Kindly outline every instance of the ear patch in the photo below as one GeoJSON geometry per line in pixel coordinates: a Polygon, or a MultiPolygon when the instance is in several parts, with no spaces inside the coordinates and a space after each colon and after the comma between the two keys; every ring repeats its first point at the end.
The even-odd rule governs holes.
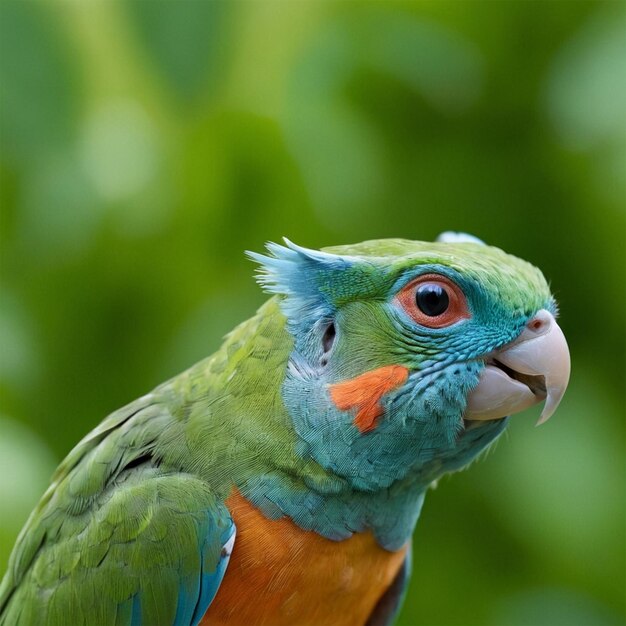
{"type": "Polygon", "coordinates": [[[398,365],[389,365],[365,373],[352,379],[333,384],[329,386],[330,397],[337,408],[344,411],[356,409],[356,415],[354,419],[354,424],[362,434],[374,429],[377,424],[377,419],[383,414],[383,408],[380,401],[383,396],[390,391],[397,388],[406,382],[409,370],[405,367],[398,365]]]}

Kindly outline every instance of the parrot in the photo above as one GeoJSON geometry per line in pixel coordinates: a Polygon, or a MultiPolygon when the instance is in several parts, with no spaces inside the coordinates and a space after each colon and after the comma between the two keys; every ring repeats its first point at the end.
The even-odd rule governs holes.
{"type": "Polygon", "coordinates": [[[313,250],[284,239],[284,244],[268,243],[266,253],[247,253],[257,265],[257,280],[270,297],[254,315],[229,333],[215,353],[107,417],[69,452],[19,535],[0,587],[0,626],[198,626],[387,626],[397,617],[411,572],[411,540],[427,491],[443,475],[465,468],[504,432],[511,416],[543,401],[540,423],[554,414],[569,380],[570,360],[566,339],[556,320],[558,307],[542,272],[532,265],[468,234],[447,232],[432,243],[388,238],[313,250]]]}

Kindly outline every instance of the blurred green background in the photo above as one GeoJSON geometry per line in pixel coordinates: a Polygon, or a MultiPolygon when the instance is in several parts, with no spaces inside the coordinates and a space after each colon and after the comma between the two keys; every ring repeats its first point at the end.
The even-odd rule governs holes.
{"type": "Polygon", "coordinates": [[[585,626],[624,624],[625,596],[624,336],[626,152],[626,4],[601,2],[115,2],[21,2],[0,2],[1,273],[0,346],[0,575],[18,531],[47,484],[55,464],[108,413],[214,351],[224,333],[251,314],[264,298],[242,253],[284,236],[311,247],[393,236],[429,240],[446,229],[465,230],[538,265],[549,278],[561,306],[561,321],[572,350],[573,372],[569,390],[556,416],[540,430],[532,427],[537,414],[516,417],[507,436],[472,470],[444,479],[428,499],[414,539],[414,572],[401,625],[585,626]]]}

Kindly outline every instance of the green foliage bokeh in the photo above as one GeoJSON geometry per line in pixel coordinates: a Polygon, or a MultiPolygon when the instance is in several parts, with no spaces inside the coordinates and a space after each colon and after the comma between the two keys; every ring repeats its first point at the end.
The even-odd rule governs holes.
{"type": "Polygon", "coordinates": [[[0,575],[21,526],[46,486],[55,464],[105,415],[212,352],[228,330],[251,314],[264,298],[242,253],[284,236],[310,248],[390,236],[430,240],[443,230],[464,230],[538,265],[549,278],[561,307],[561,323],[571,347],[573,368],[571,386],[557,414],[545,427],[533,429],[533,415],[516,416],[507,436],[471,470],[445,480],[429,495],[414,540],[414,573],[400,625],[577,626],[625,623],[624,340],[626,146],[626,32],[623,2],[297,2],[105,1],[63,3],[5,0],[0,5],[0,575]]]}

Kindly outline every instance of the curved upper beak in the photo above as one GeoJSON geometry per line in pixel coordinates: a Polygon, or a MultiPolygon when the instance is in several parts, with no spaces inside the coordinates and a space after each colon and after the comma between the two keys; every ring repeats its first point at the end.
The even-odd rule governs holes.
{"type": "Polygon", "coordinates": [[[529,321],[525,329],[515,341],[490,355],[486,360],[486,365],[481,374],[478,386],[469,394],[464,418],[468,420],[489,420],[501,418],[524,410],[537,403],[545,400],[545,404],[537,425],[545,422],[554,413],[564,394],[568,383],[570,372],[570,357],[566,340],[554,317],[549,311],[542,309],[529,321]]]}

